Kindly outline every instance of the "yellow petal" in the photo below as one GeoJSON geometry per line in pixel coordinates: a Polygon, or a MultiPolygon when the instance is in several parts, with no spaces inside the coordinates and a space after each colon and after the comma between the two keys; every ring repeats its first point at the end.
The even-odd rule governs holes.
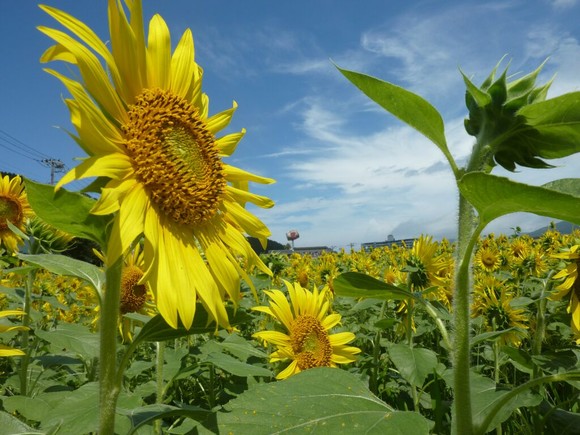
{"type": "Polygon", "coordinates": [[[217,139],[215,143],[219,151],[222,156],[229,156],[234,153],[236,149],[238,144],[245,134],[247,130],[243,128],[241,132],[229,134],[217,139]]]}
{"type": "Polygon", "coordinates": [[[170,81],[171,51],[171,43],[169,30],[165,22],[161,16],[157,14],[151,20],[149,24],[148,46],[146,54],[147,64],[147,88],[154,88],[167,89],[170,81]]]}
{"type": "Polygon", "coordinates": [[[270,184],[275,182],[275,180],[270,178],[260,176],[229,165],[224,165],[223,173],[224,172],[228,181],[250,181],[259,183],[264,184],[270,184]]]}
{"type": "Polygon", "coordinates": [[[141,235],[144,231],[144,226],[145,214],[149,200],[142,186],[136,183],[123,199],[117,216],[115,217],[107,248],[107,258],[111,264],[113,263],[130,248],[135,239],[141,235]]]}
{"type": "Polygon", "coordinates": [[[68,35],[55,29],[39,26],[38,29],[70,51],[75,57],[85,85],[88,91],[110,116],[122,124],[127,122],[127,115],[124,106],[117,93],[109,81],[109,77],[96,57],[92,52],[83,45],[68,35]]]}
{"type": "Polygon", "coordinates": [[[229,125],[233,115],[238,106],[234,100],[232,108],[221,112],[211,117],[206,120],[206,126],[211,133],[215,134],[229,125]]]}
{"type": "Polygon", "coordinates": [[[195,74],[197,70],[197,66],[194,59],[194,44],[192,35],[190,29],[187,29],[182,36],[175,50],[171,60],[171,66],[170,89],[178,95],[186,99],[190,99],[191,93],[190,89],[195,81],[195,74]]]}

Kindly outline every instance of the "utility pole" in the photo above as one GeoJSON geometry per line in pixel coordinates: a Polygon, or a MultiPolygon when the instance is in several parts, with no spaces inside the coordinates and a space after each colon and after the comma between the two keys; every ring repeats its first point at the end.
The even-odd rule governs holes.
{"type": "Polygon", "coordinates": [[[60,173],[65,172],[65,166],[63,162],[59,159],[56,159],[48,158],[46,159],[42,159],[41,162],[44,166],[50,167],[51,171],[50,182],[51,185],[54,185],[55,181],[55,176],[54,178],[55,173],[60,173]]]}

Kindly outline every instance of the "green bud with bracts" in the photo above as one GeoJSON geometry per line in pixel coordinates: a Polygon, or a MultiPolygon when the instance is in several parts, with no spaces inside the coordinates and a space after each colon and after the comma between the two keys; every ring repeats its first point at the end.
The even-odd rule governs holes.
{"type": "Polygon", "coordinates": [[[488,172],[497,164],[510,171],[515,171],[516,165],[534,168],[549,168],[553,166],[542,160],[565,157],[580,151],[580,92],[569,93],[552,99],[546,99],[552,80],[536,88],[536,80],[544,64],[540,65],[536,70],[522,77],[510,81],[507,72],[507,67],[500,76],[496,77],[498,64],[480,87],[475,86],[466,75],[462,73],[466,87],[466,105],[470,114],[464,123],[466,131],[477,139],[483,158],[478,169],[488,172]]]}

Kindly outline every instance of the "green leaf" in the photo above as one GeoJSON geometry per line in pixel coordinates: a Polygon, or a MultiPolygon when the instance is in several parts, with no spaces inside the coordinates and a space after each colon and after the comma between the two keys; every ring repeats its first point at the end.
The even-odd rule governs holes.
{"type": "Polygon", "coordinates": [[[446,143],[443,120],[439,112],[427,101],[421,97],[405,89],[385,81],[360,73],[338,68],[345,77],[371,99],[393,115],[415,129],[436,144],[449,160],[453,160],[446,143]]]}
{"type": "Polygon", "coordinates": [[[44,435],[46,432],[40,432],[27,425],[14,416],[9,414],[4,411],[0,411],[0,426],[3,432],[7,434],[37,435],[44,435]]]}
{"type": "MultiPolygon", "coordinates": [[[[196,334],[215,332],[218,328],[216,324],[209,317],[202,304],[197,303],[195,314],[191,328],[187,329],[180,323],[178,328],[176,329],[167,324],[161,315],[156,315],[144,325],[139,334],[135,337],[133,342],[135,345],[143,341],[150,342],[165,341],[196,334]]],[[[234,314],[233,308],[227,306],[228,316],[230,320],[230,325],[233,326],[248,322],[252,317],[239,308],[234,314]]]]}
{"type": "Polygon", "coordinates": [[[510,361],[514,367],[519,370],[530,375],[532,374],[534,369],[534,365],[532,362],[530,354],[526,351],[519,349],[514,348],[510,346],[502,346],[501,351],[509,357],[510,361]]]}
{"type": "Polygon", "coordinates": [[[272,377],[273,375],[271,371],[265,368],[245,363],[229,355],[215,352],[207,354],[206,361],[227,372],[239,377],[255,376],[272,377]]]}
{"type": "Polygon", "coordinates": [[[548,189],[554,190],[572,195],[580,198],[580,178],[566,178],[552,181],[541,186],[548,189]]]}
{"type": "Polygon", "coordinates": [[[460,71],[467,89],[467,91],[472,97],[476,103],[480,107],[484,107],[488,105],[491,101],[491,97],[487,93],[483,91],[474,84],[471,81],[462,71],[460,71]]]}
{"type": "Polygon", "coordinates": [[[580,197],[541,187],[528,185],[516,182],[506,178],[480,172],[473,172],[464,175],[459,181],[458,186],[461,194],[476,208],[483,226],[501,216],[517,212],[527,212],[568,221],[580,225],[580,197]]]}
{"type": "Polygon", "coordinates": [[[98,335],[89,331],[87,326],[82,325],[62,323],[57,326],[54,330],[47,331],[39,329],[35,329],[35,335],[49,343],[61,352],[66,351],[74,353],[81,356],[86,359],[96,358],[99,354],[99,339],[98,335]]]}
{"type": "Polygon", "coordinates": [[[537,155],[549,159],[565,157],[580,151],[580,91],[565,94],[551,99],[527,105],[517,112],[519,116],[525,117],[527,125],[531,127],[521,134],[528,143],[532,145],[537,155]]]}
{"type": "Polygon", "coordinates": [[[25,182],[28,199],[35,213],[45,222],[76,237],[92,240],[102,246],[106,245],[106,228],[111,218],[110,216],[99,216],[89,213],[96,201],[88,196],[62,189],[55,193],[54,186],[42,184],[26,179],[25,182]]]}
{"type": "Polygon", "coordinates": [[[482,342],[490,340],[494,340],[498,338],[504,334],[516,329],[517,328],[509,328],[504,330],[498,331],[491,331],[482,333],[475,336],[470,339],[470,346],[472,347],[482,342]]]}
{"type": "Polygon", "coordinates": [[[294,434],[315,433],[352,433],[404,435],[409,434],[428,434],[432,424],[418,413],[413,412],[395,411],[371,393],[365,384],[355,376],[341,369],[323,368],[316,368],[304,371],[286,380],[265,384],[259,384],[224,405],[225,412],[218,412],[217,417],[220,433],[230,433],[255,435],[277,433],[294,434]]]}
{"type": "Polygon", "coordinates": [[[424,383],[428,375],[433,373],[438,364],[437,355],[436,353],[428,349],[416,347],[412,348],[405,344],[397,343],[388,347],[388,352],[391,360],[403,378],[413,386],[417,387],[421,387],[424,383]]]}
{"type": "Polygon", "coordinates": [[[38,266],[58,275],[73,276],[85,281],[93,286],[99,292],[102,290],[105,279],[105,275],[103,271],[96,266],[86,262],[62,255],[56,254],[40,254],[34,255],[18,254],[18,257],[28,263],[38,266]]]}
{"type": "Polygon", "coordinates": [[[99,400],[99,387],[97,382],[91,382],[73,391],[43,394],[43,398],[50,400],[53,407],[48,417],[42,421],[42,427],[60,426],[59,435],[75,435],[92,432],[97,430],[99,423],[99,413],[97,412],[99,400]]]}
{"type": "Polygon", "coordinates": [[[154,404],[140,407],[133,409],[124,409],[120,407],[116,410],[118,414],[127,416],[132,423],[132,427],[128,435],[132,435],[142,426],[152,422],[157,419],[175,417],[184,417],[191,418],[195,420],[205,420],[213,416],[212,412],[195,406],[183,405],[180,407],[162,404],[154,404]]]}
{"type": "Polygon", "coordinates": [[[549,350],[545,351],[540,355],[535,355],[531,356],[532,361],[540,367],[543,371],[553,374],[568,372],[578,367],[578,358],[574,352],[570,349],[561,351],[549,350]]]}
{"type": "MultiPolygon", "coordinates": [[[[516,395],[504,404],[491,420],[487,427],[481,427],[485,419],[492,409],[510,390],[506,390],[498,389],[494,381],[491,379],[474,372],[470,372],[471,392],[471,397],[474,427],[478,428],[474,433],[486,433],[496,428],[503,422],[507,420],[515,410],[521,407],[529,407],[538,405],[541,401],[541,397],[527,390],[516,395]]],[[[442,376],[448,385],[453,385],[453,370],[445,370],[442,376]]],[[[458,408],[461,409],[460,403],[458,408]]]]}
{"type": "Polygon", "coordinates": [[[227,351],[241,360],[246,361],[251,356],[259,358],[267,358],[267,354],[260,350],[255,348],[251,343],[237,333],[232,333],[227,335],[223,342],[215,342],[219,347],[227,351]]]}
{"type": "Polygon", "coordinates": [[[359,272],[344,272],[333,280],[333,286],[336,295],[340,296],[360,298],[371,298],[385,300],[401,300],[415,297],[412,293],[359,272]]]}

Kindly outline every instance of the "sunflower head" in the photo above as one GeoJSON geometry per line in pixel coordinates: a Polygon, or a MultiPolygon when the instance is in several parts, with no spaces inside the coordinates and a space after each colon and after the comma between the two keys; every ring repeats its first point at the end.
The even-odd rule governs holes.
{"type": "Polygon", "coordinates": [[[16,252],[18,249],[18,245],[23,243],[22,238],[13,232],[9,227],[8,222],[23,231],[25,230],[25,225],[27,218],[31,217],[33,213],[28,201],[23,182],[20,176],[16,176],[11,178],[7,175],[0,178],[0,245],[4,246],[8,252],[16,252]]]}
{"type": "Polygon", "coordinates": [[[355,361],[355,356],[361,349],[346,345],[356,338],[352,332],[342,332],[331,334],[330,330],[340,323],[341,315],[334,313],[329,313],[329,292],[328,287],[324,287],[320,292],[315,288],[312,292],[301,287],[299,283],[292,284],[285,281],[290,298],[290,304],[284,294],[279,290],[265,291],[270,299],[270,306],[253,307],[256,311],[260,311],[269,315],[279,322],[283,331],[262,331],[255,333],[254,337],[277,346],[277,350],[271,354],[270,361],[274,362],[291,360],[290,365],[277,375],[277,379],[283,379],[304,370],[316,367],[337,367],[337,364],[345,364],[355,361]]]}
{"type": "Polygon", "coordinates": [[[226,164],[225,159],[233,154],[246,130],[223,135],[221,131],[228,126],[237,107],[235,101],[231,108],[209,116],[209,97],[202,92],[202,68],[197,64],[192,33],[188,28],[176,44],[172,44],[169,28],[161,16],[156,15],[150,20],[147,34],[142,19],[142,0],[108,0],[110,34],[105,43],[86,25],[62,11],[46,6],[40,7],[73,34],[42,26],[38,28],[57,43],[43,54],[41,62],[66,61],[78,67],[81,80],[77,81],[52,70],[46,70],[63,82],[72,96],[67,102],[77,134],[75,140],[89,156],[60,180],[57,187],[81,178],[96,177],[106,181],[100,197],[91,212],[98,215],[113,215],[113,223],[105,253],[110,265],[127,253],[138,239],[144,238],[143,277],[136,269],[126,274],[125,286],[134,292],[123,291],[130,310],[141,303],[144,291],[140,286],[146,284],[154,296],[159,311],[169,325],[191,327],[195,313],[196,301],[200,301],[214,320],[222,326],[229,326],[224,302],[240,300],[240,282],[243,278],[255,293],[255,288],[242,264],[249,269],[256,268],[271,276],[270,271],[255,253],[245,236],[255,237],[265,246],[270,232],[260,220],[245,208],[247,202],[267,209],[273,206],[271,199],[249,192],[250,182],[268,184],[275,181],[226,164]]]}

